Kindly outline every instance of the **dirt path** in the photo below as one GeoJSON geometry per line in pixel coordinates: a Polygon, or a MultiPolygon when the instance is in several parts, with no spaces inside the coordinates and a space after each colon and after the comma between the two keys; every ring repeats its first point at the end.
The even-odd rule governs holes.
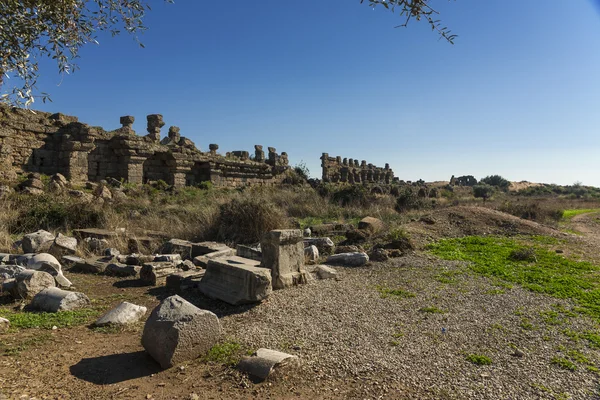
{"type": "Polygon", "coordinates": [[[580,232],[584,234],[589,237],[594,237],[598,239],[600,244],[600,212],[591,212],[588,213],[577,215],[570,221],[573,230],[580,232]]]}

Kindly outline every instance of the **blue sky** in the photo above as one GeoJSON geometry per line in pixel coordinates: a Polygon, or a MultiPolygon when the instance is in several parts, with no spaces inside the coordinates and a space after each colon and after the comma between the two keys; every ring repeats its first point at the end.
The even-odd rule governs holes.
{"type": "Polygon", "coordinates": [[[149,30],[140,37],[146,48],[142,49],[129,37],[99,37],[100,45],[90,45],[81,50],[80,70],[62,79],[50,62],[43,63],[40,90],[50,92],[54,103],[36,104],[33,108],[78,116],[82,122],[115,130],[122,115],[135,115],[138,134],[145,134],[145,115],[161,112],[168,126],[175,125],[204,151],[210,143],[219,143],[221,151],[252,150],[255,143],[288,152],[292,166],[304,160],[313,176],[320,177],[320,156],[322,152],[384,165],[387,161],[402,180],[448,180],[451,175],[473,174],[478,178],[497,173],[509,179],[565,184],[577,181],[600,187],[600,9],[590,0],[564,1],[483,0],[431,1],[444,23],[459,35],[454,46],[440,40],[425,23],[413,23],[407,28],[393,28],[402,22],[399,17],[380,8],[373,10],[358,0],[248,1],[236,0],[227,2],[176,0],[174,5],[155,0],[145,20],[149,30]]]}

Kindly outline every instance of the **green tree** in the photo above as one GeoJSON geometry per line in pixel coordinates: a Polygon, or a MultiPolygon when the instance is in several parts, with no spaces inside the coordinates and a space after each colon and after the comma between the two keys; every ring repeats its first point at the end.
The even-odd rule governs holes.
{"type": "MultiPolygon", "coordinates": [[[[29,106],[37,96],[36,84],[39,74],[38,60],[44,57],[55,58],[60,74],[67,74],[78,69],[75,61],[78,57],[80,48],[87,43],[97,43],[96,36],[98,32],[108,31],[114,36],[123,31],[132,35],[137,41],[137,33],[146,29],[143,23],[145,12],[150,9],[149,0],[0,0],[0,102],[20,106],[29,106]],[[7,87],[7,78],[13,78],[19,83],[7,87]]],[[[48,95],[42,92],[39,96],[44,101],[48,100],[48,95]]],[[[174,0],[164,0],[170,3],[174,0]]]]}
{"type": "Polygon", "coordinates": [[[490,185],[486,184],[479,184],[481,185],[477,185],[473,186],[473,194],[475,198],[482,198],[484,202],[491,197],[494,191],[494,187],[490,185]]]}
{"type": "Polygon", "coordinates": [[[499,175],[492,175],[481,179],[480,182],[481,183],[497,187],[502,190],[507,191],[510,185],[510,181],[506,180],[506,179],[499,175]]]}

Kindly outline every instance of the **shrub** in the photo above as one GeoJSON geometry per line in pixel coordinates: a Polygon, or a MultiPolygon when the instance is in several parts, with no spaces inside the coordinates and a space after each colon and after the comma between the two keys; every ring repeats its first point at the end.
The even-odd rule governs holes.
{"type": "Polygon", "coordinates": [[[410,186],[406,186],[400,190],[396,202],[395,208],[397,212],[402,212],[412,210],[416,210],[425,208],[429,207],[427,201],[423,198],[419,197],[418,192],[416,188],[410,186]]]}
{"type": "Polygon", "coordinates": [[[559,208],[547,206],[548,207],[543,207],[537,202],[526,202],[522,203],[510,202],[506,202],[499,207],[499,211],[505,212],[523,219],[533,220],[538,222],[559,221],[563,215],[563,210],[559,208]]]}
{"type": "Polygon", "coordinates": [[[295,166],[294,167],[294,172],[305,181],[307,181],[308,180],[310,176],[310,172],[306,165],[303,161],[302,161],[295,166]]]}
{"type": "Polygon", "coordinates": [[[334,192],[331,197],[332,201],[333,202],[345,207],[346,206],[355,205],[364,207],[369,205],[371,196],[367,189],[363,186],[359,185],[352,185],[343,188],[334,192]]]}
{"type": "Polygon", "coordinates": [[[488,365],[492,364],[492,359],[484,355],[474,354],[469,354],[466,356],[466,360],[476,365],[488,365]]]}
{"type": "Polygon", "coordinates": [[[480,185],[481,183],[497,187],[504,191],[508,190],[509,185],[510,187],[510,182],[501,176],[499,175],[492,175],[481,179],[480,181],[480,185]]]}
{"type": "Polygon", "coordinates": [[[216,227],[217,236],[220,240],[229,241],[237,243],[254,243],[259,242],[263,235],[270,230],[286,228],[286,220],[281,210],[268,200],[262,198],[254,197],[255,198],[238,199],[234,199],[228,203],[221,205],[216,227]]]}
{"type": "Polygon", "coordinates": [[[529,262],[536,261],[536,257],[534,248],[530,247],[528,248],[524,248],[516,249],[512,250],[508,257],[510,260],[517,261],[525,261],[529,262]]]}
{"type": "Polygon", "coordinates": [[[479,184],[481,185],[477,185],[473,186],[473,194],[475,198],[482,198],[484,202],[492,196],[493,192],[493,188],[491,185],[485,184],[479,184]]]}

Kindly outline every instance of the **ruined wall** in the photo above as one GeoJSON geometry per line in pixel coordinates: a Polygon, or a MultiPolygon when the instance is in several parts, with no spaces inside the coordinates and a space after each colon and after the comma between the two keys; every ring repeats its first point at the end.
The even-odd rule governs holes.
{"type": "Polygon", "coordinates": [[[130,116],[121,117],[122,128],[111,131],[77,122],[77,118],[64,115],[30,111],[0,106],[0,179],[15,179],[19,173],[34,172],[48,174],[61,173],[74,182],[97,181],[110,177],[136,183],[161,180],[176,186],[195,185],[208,180],[218,186],[271,185],[280,183],[289,167],[286,153],[277,154],[275,148],[269,148],[269,154],[266,158],[261,145],[255,146],[255,154],[251,158],[248,151],[236,151],[222,155],[217,153],[218,145],[210,144],[208,152],[199,151],[191,140],[181,136],[179,128],[173,126],[169,128],[168,136],[161,140],[161,129],[165,124],[161,115],[155,114],[147,116],[147,134],[139,137],[132,128],[134,117],[130,116]]]}
{"type": "Polygon", "coordinates": [[[324,182],[357,184],[366,183],[391,184],[394,180],[394,173],[387,163],[384,168],[378,167],[363,160],[359,163],[358,159],[335,157],[330,157],[328,153],[323,153],[321,158],[322,164],[322,179],[324,182]]]}

